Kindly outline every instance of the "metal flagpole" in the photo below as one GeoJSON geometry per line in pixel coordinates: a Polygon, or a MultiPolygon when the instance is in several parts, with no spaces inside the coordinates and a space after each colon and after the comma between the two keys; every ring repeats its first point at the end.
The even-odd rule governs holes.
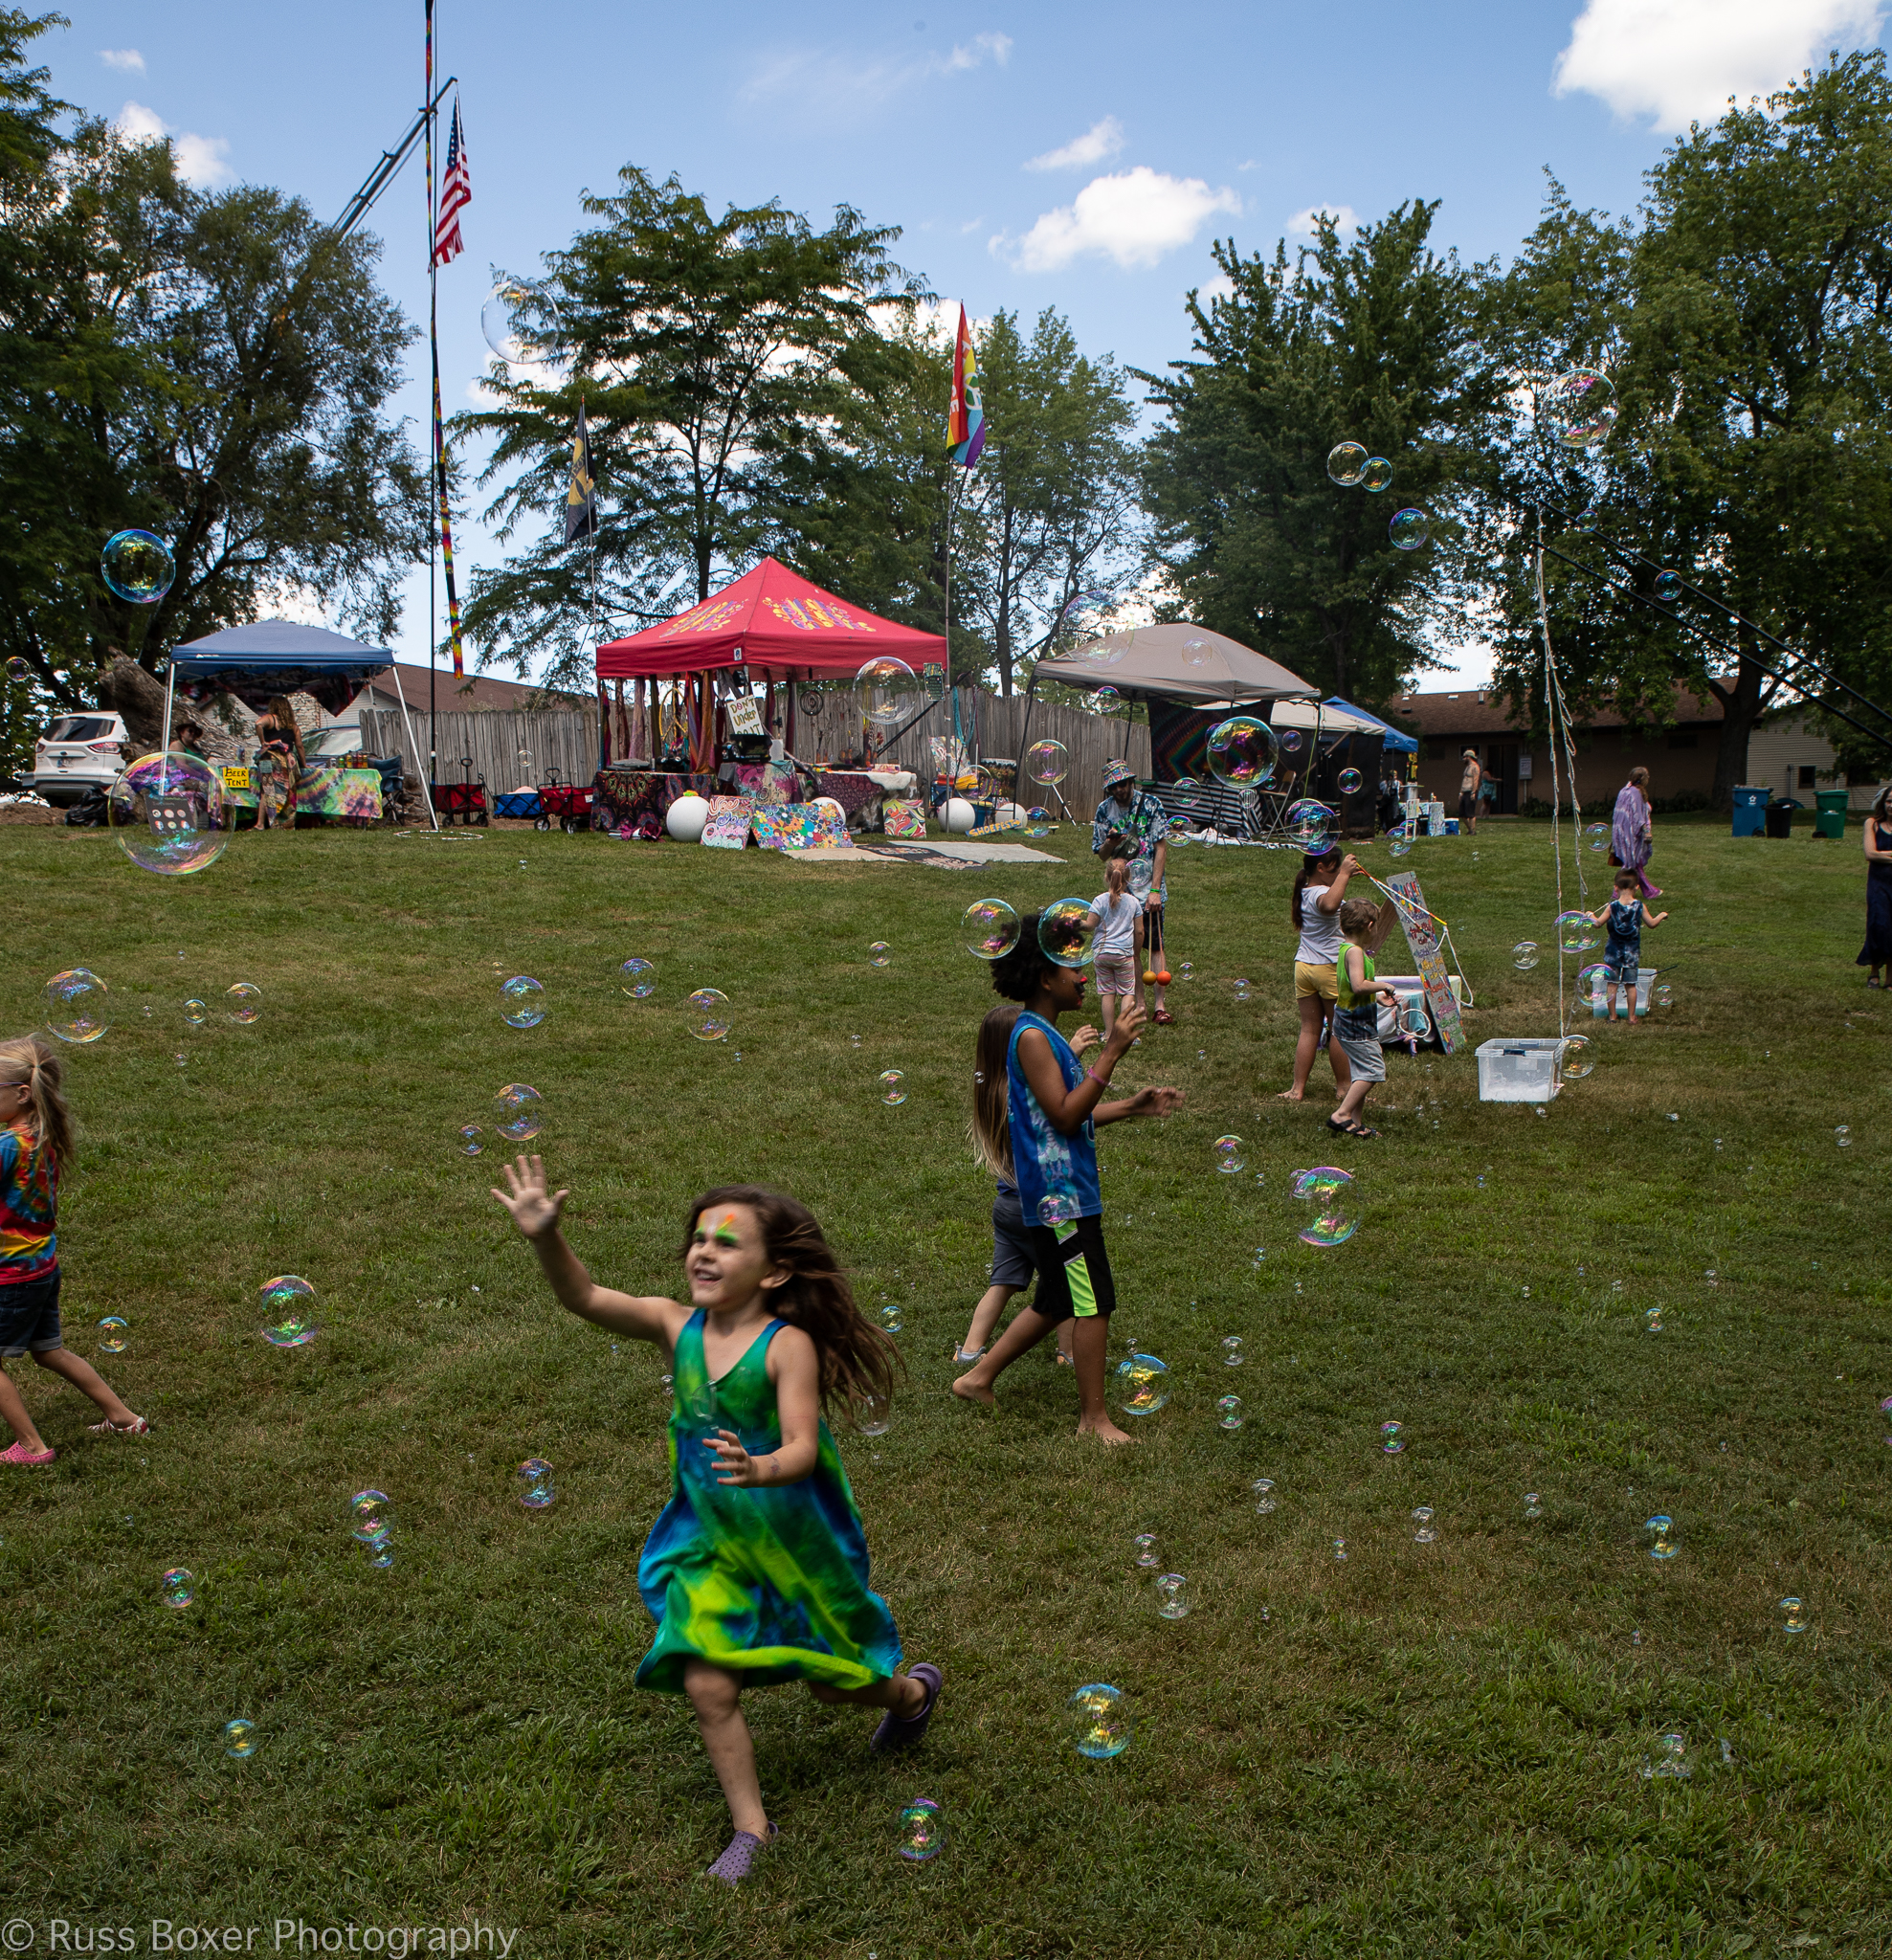
{"type": "MultiPolygon", "coordinates": [[[[436,203],[434,158],[436,111],[433,99],[434,45],[434,0],[426,0],[426,87],[423,100],[427,102],[426,168],[427,244],[430,279],[430,333],[432,402],[438,402],[436,203]]],[[[437,743],[437,710],[435,695],[436,637],[434,547],[431,537],[429,571],[429,744],[427,776],[429,810],[434,812],[437,743]]],[[[438,467],[436,420],[434,434],[436,492],[438,467]]],[[[430,531],[435,527],[430,515],[430,531]]]]}

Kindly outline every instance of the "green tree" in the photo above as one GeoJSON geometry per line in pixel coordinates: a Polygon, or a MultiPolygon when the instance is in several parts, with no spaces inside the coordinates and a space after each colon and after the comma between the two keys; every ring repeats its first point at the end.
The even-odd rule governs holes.
{"type": "Polygon", "coordinates": [[[1327,219],[1290,267],[1283,242],[1269,261],[1218,242],[1214,256],[1232,290],[1208,301],[1190,295],[1195,358],[1173,364],[1169,377],[1139,373],[1166,416],[1148,444],[1145,492],[1154,520],[1154,555],[1174,585],[1181,610],[1350,699],[1386,701],[1411,673],[1435,662],[1428,644],[1462,634],[1481,568],[1469,550],[1468,498],[1483,477],[1482,452],[1502,385],[1479,338],[1480,274],[1428,247],[1436,203],[1410,202],[1344,244],[1327,219]],[[1330,449],[1349,438],[1394,464],[1390,491],[1336,488],[1325,470],[1330,449]],[[1417,506],[1429,512],[1431,544],[1411,553],[1391,546],[1387,523],[1395,508],[1417,506]]]}
{"type": "Polygon", "coordinates": [[[686,568],[697,598],[707,596],[718,570],[745,563],[770,534],[772,473],[781,457],[807,450],[847,391],[842,361],[870,324],[875,304],[914,295],[918,286],[889,256],[898,230],[873,227],[845,206],[824,232],[774,202],[712,215],[702,198],[627,166],[614,195],[583,200],[595,225],[579,233],[520,306],[519,325],[546,361],[497,372],[488,384],[500,406],[456,417],[455,433],[492,438],[481,485],[499,485],[487,516],[523,547],[500,568],[475,574],[464,622],[483,659],[545,660],[548,682],[588,678],[594,622],[612,612],[648,613],[668,576],[686,568]],[[601,529],[594,542],[567,546],[563,527],[572,426],[582,400],[591,432],[601,529]]]}
{"type": "MultiPolygon", "coordinates": [[[[1653,171],[1638,220],[1622,224],[1572,211],[1555,186],[1547,214],[1503,286],[1498,337],[1521,387],[1504,466],[1510,507],[1592,508],[1596,531],[1551,538],[1558,550],[1621,571],[1644,596],[1666,568],[1734,611],[1737,623],[1693,598],[1670,609],[1620,599],[1572,572],[1556,579],[1550,626],[1562,667],[1580,696],[1665,721],[1679,683],[1713,696],[1725,710],[1714,788],[1720,806],[1746,774],[1749,732],[1768,707],[1800,698],[1763,671],[1783,664],[1753,625],[1809,653],[1867,694],[1892,694],[1892,97],[1881,52],[1839,58],[1760,106],[1738,109],[1677,141],[1653,171]],[[1608,365],[1621,406],[1614,435],[1591,458],[1561,454],[1530,411],[1535,390],[1565,367],[1608,365]],[[1682,630],[1682,619],[1709,629],[1728,651],[1715,652],[1682,630]]],[[[1507,574],[1500,676],[1542,716],[1530,550],[1535,525],[1497,541],[1507,574]]]]}
{"type": "Polygon", "coordinates": [[[311,591],[353,626],[386,636],[395,624],[397,577],[427,549],[426,482],[398,424],[383,416],[412,333],[372,282],[373,240],[337,238],[299,202],[256,186],[199,194],[178,181],[168,144],[127,145],[96,118],[61,138],[41,72],[25,69],[25,49],[57,17],[0,16],[0,657],[19,658],[63,705],[81,702],[97,671],[122,652],[154,672],[176,642],[255,616],[275,590],[311,591]],[[114,530],[149,528],[169,543],[178,566],[172,590],[154,606],[130,605],[112,594],[100,574],[100,547],[114,530]]]}

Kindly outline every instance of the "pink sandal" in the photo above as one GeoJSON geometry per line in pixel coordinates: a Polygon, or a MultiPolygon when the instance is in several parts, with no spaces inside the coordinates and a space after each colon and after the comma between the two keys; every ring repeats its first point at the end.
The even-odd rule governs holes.
{"type": "Polygon", "coordinates": [[[20,1442],[16,1441],[0,1454],[0,1462],[20,1466],[36,1467],[53,1463],[56,1452],[49,1446],[40,1454],[31,1454],[20,1442]]]}
{"type": "Polygon", "coordinates": [[[88,1426],[88,1433],[95,1435],[105,1435],[129,1437],[148,1434],[150,1427],[148,1420],[142,1416],[135,1416],[130,1424],[119,1425],[107,1420],[88,1426]]]}

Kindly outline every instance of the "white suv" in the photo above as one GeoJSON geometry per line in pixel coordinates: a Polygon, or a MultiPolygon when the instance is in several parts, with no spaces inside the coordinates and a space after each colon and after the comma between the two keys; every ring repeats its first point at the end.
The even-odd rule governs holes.
{"type": "Polygon", "coordinates": [[[33,768],[21,781],[56,809],[75,805],[93,788],[107,790],[125,766],[122,745],[129,739],[126,725],[116,713],[101,710],[60,717],[55,721],[35,746],[33,768]]]}

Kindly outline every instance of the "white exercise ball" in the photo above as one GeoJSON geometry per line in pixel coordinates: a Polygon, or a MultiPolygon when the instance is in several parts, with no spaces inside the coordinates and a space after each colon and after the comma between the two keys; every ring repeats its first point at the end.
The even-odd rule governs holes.
{"type": "Polygon", "coordinates": [[[977,821],[977,813],[972,804],[963,798],[953,797],[946,802],[945,810],[945,820],[948,832],[958,834],[970,833],[977,821]]]}
{"type": "Polygon", "coordinates": [[[679,797],[671,804],[665,815],[665,827],[670,837],[679,841],[700,841],[709,816],[708,800],[691,791],[679,797]]]}
{"type": "Polygon", "coordinates": [[[845,828],[846,813],[839,802],[832,796],[821,796],[814,799],[813,808],[830,810],[845,828]]]}

